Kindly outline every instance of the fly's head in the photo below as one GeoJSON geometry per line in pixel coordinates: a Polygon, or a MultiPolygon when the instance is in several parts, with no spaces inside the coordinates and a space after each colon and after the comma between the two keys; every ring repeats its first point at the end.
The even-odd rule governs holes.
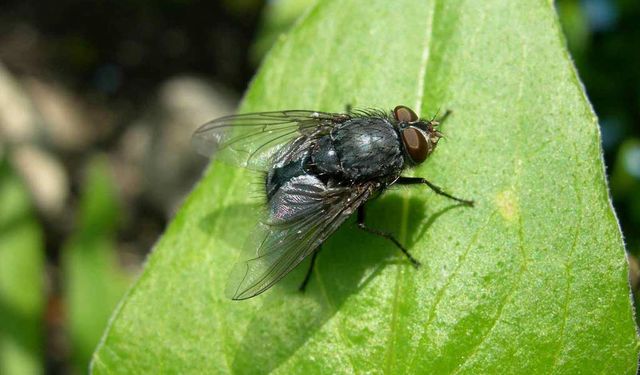
{"type": "Polygon", "coordinates": [[[393,116],[396,121],[396,125],[400,133],[405,152],[405,157],[413,166],[422,163],[434,150],[439,140],[443,135],[436,128],[439,123],[434,120],[428,120],[420,119],[413,110],[405,106],[397,106],[393,111],[393,116]]]}

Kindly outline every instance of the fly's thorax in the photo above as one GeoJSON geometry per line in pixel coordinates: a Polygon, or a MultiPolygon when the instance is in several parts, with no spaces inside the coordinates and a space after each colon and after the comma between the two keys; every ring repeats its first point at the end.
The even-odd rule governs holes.
{"type": "Polygon", "coordinates": [[[332,168],[340,174],[341,178],[353,181],[361,181],[379,179],[398,175],[404,166],[404,159],[398,134],[391,123],[387,119],[372,117],[351,119],[333,130],[318,150],[316,161],[326,160],[328,164],[322,167],[326,169],[332,168]],[[334,168],[339,165],[339,169],[334,168]]]}

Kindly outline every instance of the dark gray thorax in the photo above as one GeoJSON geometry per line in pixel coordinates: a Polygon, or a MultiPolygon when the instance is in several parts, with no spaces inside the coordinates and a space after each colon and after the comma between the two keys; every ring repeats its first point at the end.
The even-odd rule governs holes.
{"type": "Polygon", "coordinates": [[[273,166],[268,172],[265,180],[267,197],[269,201],[286,183],[299,176],[306,175],[316,176],[320,184],[339,185],[348,184],[358,181],[380,180],[382,185],[389,183],[399,176],[404,164],[404,158],[398,133],[390,122],[381,118],[356,118],[338,125],[331,132],[311,141],[299,138],[288,148],[283,150],[282,155],[276,155],[273,166]]]}
{"type": "Polygon", "coordinates": [[[380,178],[394,178],[399,175],[404,163],[403,155],[398,134],[391,123],[384,119],[378,118],[357,118],[348,121],[333,129],[331,133],[320,138],[311,153],[310,159],[315,168],[321,173],[353,181],[362,181],[380,178]]]}

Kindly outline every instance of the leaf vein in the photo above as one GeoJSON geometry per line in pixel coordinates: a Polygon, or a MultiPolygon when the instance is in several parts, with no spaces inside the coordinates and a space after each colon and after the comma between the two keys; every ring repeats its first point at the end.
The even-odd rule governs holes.
{"type": "MultiPolygon", "coordinates": [[[[433,31],[434,16],[437,0],[433,0],[428,19],[424,37],[423,51],[418,72],[418,85],[416,95],[416,104],[414,108],[422,112],[426,74],[429,60],[432,35],[433,31]]],[[[403,268],[399,267],[396,274],[393,302],[392,318],[390,322],[390,329],[386,359],[385,373],[393,373],[391,368],[394,358],[394,339],[397,330],[398,304],[398,297],[400,293],[403,268]]],[[[401,240],[405,241],[407,229],[409,196],[405,193],[402,198],[403,202],[402,221],[401,226],[401,240]]]]}
{"type": "Polygon", "coordinates": [[[517,280],[512,285],[512,287],[507,294],[502,300],[488,330],[485,331],[478,342],[473,347],[473,348],[466,357],[463,363],[459,365],[457,369],[452,374],[457,374],[466,364],[470,363],[470,360],[477,355],[483,343],[490,337],[501,318],[507,304],[514,296],[518,286],[522,280],[527,267],[528,262],[526,256],[526,252],[524,246],[524,233],[522,220],[520,217],[518,235],[519,241],[519,249],[522,258],[517,280]]]}
{"type": "MultiPolygon", "coordinates": [[[[457,275],[464,264],[469,253],[474,244],[478,241],[479,235],[484,229],[486,229],[491,221],[497,213],[495,210],[488,218],[484,224],[478,227],[478,228],[472,237],[464,251],[459,257],[455,268],[449,275],[440,289],[436,292],[435,297],[426,322],[423,329],[423,333],[425,333],[435,318],[437,308],[450,284],[457,275]]],[[[423,334],[417,346],[409,363],[412,370],[408,372],[413,374],[415,367],[415,362],[419,348],[423,346],[425,335],[423,334]]]]}
{"type": "Polygon", "coordinates": [[[557,352],[555,354],[552,368],[556,369],[559,367],[558,363],[560,359],[560,355],[562,351],[567,320],[568,320],[568,307],[572,292],[571,288],[572,284],[572,261],[573,255],[577,246],[577,241],[581,232],[582,222],[582,201],[578,192],[577,185],[578,187],[577,177],[573,174],[574,182],[573,187],[576,194],[577,206],[581,208],[577,215],[577,220],[572,245],[567,254],[567,260],[565,264],[566,275],[567,281],[565,287],[563,310],[563,317],[559,332],[559,339],[557,352]]]}
{"type": "MultiPolygon", "coordinates": [[[[324,282],[320,273],[317,266],[314,267],[314,271],[320,291],[327,304],[333,312],[333,316],[338,316],[338,309],[329,298],[324,282]]],[[[335,329],[338,335],[343,343],[350,343],[350,340],[346,336],[342,328],[339,320],[335,322],[335,329]]],[[[352,360],[347,351],[343,351],[351,367],[354,372],[356,371],[356,367],[352,360]]]]}

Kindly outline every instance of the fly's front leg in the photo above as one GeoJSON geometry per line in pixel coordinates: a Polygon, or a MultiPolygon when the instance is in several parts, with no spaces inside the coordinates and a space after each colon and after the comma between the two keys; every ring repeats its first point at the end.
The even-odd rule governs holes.
{"type": "Polygon", "coordinates": [[[434,192],[438,194],[446,197],[469,206],[474,206],[474,200],[468,200],[456,197],[446,192],[436,185],[425,179],[420,177],[399,177],[396,183],[403,185],[407,185],[424,184],[431,188],[434,192]]]}
{"type": "Polygon", "coordinates": [[[413,266],[417,268],[420,266],[420,262],[413,257],[408,251],[391,233],[385,232],[375,229],[366,226],[365,221],[365,208],[363,204],[358,208],[357,221],[358,227],[363,230],[373,234],[384,238],[390,241],[400,249],[413,265],[413,266]]]}

